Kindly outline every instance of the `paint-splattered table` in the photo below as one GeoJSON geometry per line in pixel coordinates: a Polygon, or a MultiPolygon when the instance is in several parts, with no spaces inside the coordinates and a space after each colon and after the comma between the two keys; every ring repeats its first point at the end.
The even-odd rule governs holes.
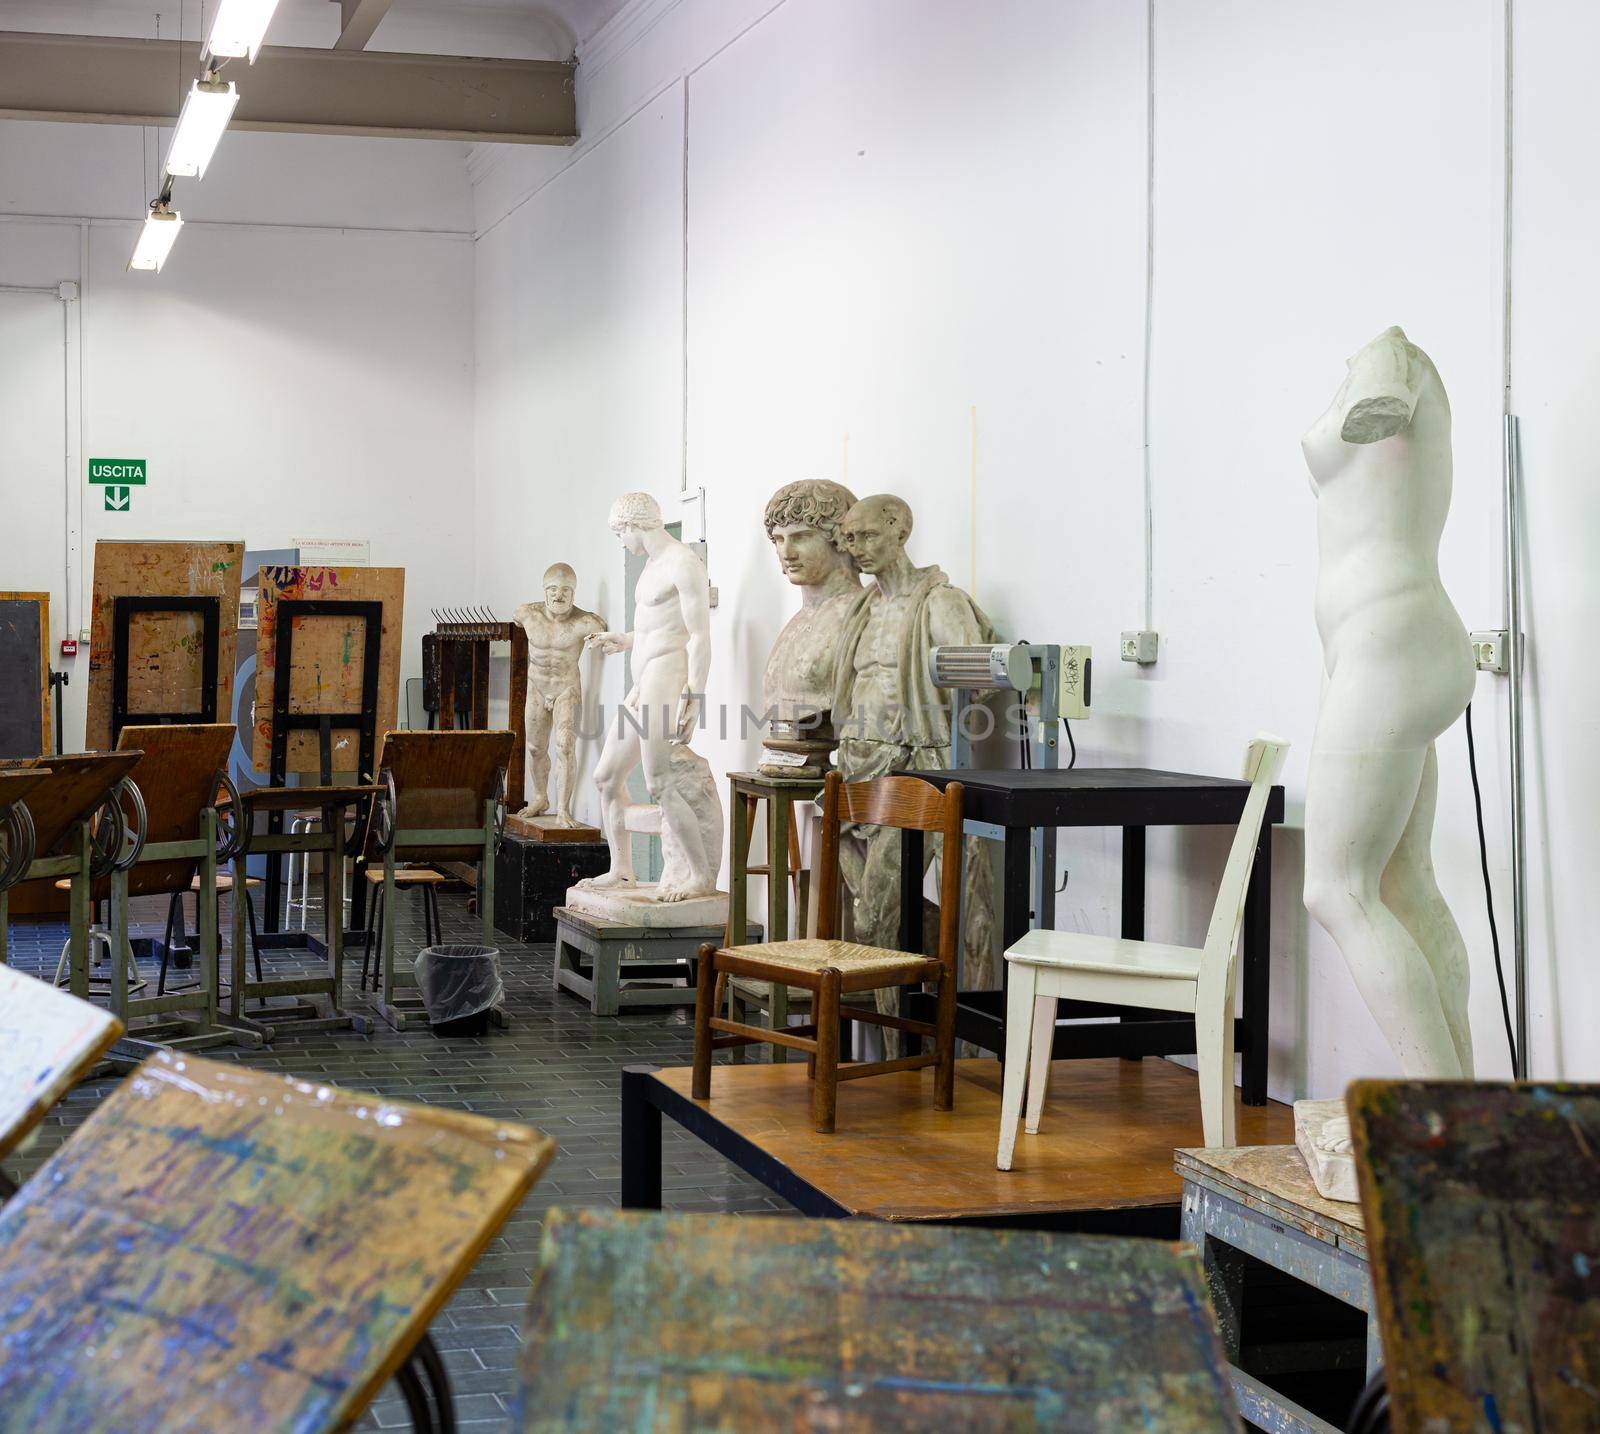
{"type": "Polygon", "coordinates": [[[1600,1103],[1600,1085],[1357,1081],[1347,1096],[1369,1239],[1394,1434],[1423,1434],[1431,1430],[1564,1431],[1600,1428],[1600,1103]]]}
{"type": "MultiPolygon", "coordinates": [[[[1381,1362],[1360,1206],[1324,1199],[1317,1191],[1297,1149],[1290,1145],[1175,1150],[1175,1169],[1183,1179],[1182,1236],[1201,1253],[1228,1354],[1235,1397],[1246,1420],[1275,1434],[1336,1434],[1363,1381],[1381,1362]],[[1284,1338],[1289,1321],[1268,1311],[1247,1312],[1246,1286],[1255,1261],[1350,1308],[1347,1318],[1337,1319],[1315,1340],[1284,1338]],[[1349,1380],[1319,1381],[1318,1395],[1333,1402],[1318,1413],[1275,1386],[1284,1374],[1304,1377],[1313,1363],[1349,1371],[1349,1380]],[[1341,1391],[1341,1383],[1354,1384],[1354,1391],[1341,1391]]],[[[1296,1324],[1304,1318],[1303,1306],[1293,1314],[1296,1324]]]]}
{"type": "Polygon", "coordinates": [[[548,1218],[529,1306],[521,1380],[520,1427],[531,1434],[600,1430],[665,1431],[829,1430],[849,1434],[938,1429],[972,1431],[1237,1430],[1216,1323],[1206,1301],[1200,1262],[1189,1250],[1159,1242],[837,1221],[559,1211],[548,1218]]]}
{"type": "Polygon", "coordinates": [[[422,1379],[432,1384],[433,1408],[448,1407],[448,1382],[436,1357],[419,1372],[408,1361],[436,1313],[551,1159],[555,1143],[528,1127],[345,1091],[166,1051],[144,1062],[0,1212],[0,1427],[42,1434],[64,1431],[248,1430],[311,1433],[353,1423],[387,1379],[397,1374],[412,1411],[428,1414],[422,1379]]]}

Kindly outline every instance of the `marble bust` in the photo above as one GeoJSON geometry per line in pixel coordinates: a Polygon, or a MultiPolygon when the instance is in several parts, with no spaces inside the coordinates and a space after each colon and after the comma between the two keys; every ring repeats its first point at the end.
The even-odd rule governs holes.
{"type": "Polygon", "coordinates": [[[849,490],[831,480],[807,479],[785,485],[767,502],[763,522],[786,579],[800,589],[801,607],[782,629],[771,650],[763,675],[763,702],[770,726],[761,768],[769,772],[816,775],[825,767],[833,742],[831,711],[837,679],[837,659],[844,630],[866,596],[857,566],[844,541],[842,520],[857,500],[849,490]]]}

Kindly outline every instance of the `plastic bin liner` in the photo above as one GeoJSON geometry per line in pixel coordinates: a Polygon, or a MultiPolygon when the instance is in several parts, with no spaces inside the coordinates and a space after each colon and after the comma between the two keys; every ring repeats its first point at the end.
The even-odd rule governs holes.
{"type": "Polygon", "coordinates": [[[497,948],[478,945],[439,945],[424,949],[416,959],[414,967],[421,996],[431,1024],[451,1023],[504,1004],[504,989],[500,971],[500,954],[497,948]]]}

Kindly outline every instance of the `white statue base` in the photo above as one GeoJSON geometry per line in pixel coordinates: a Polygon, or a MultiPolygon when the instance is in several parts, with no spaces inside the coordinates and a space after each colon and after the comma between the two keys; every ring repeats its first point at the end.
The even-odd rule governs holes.
{"type": "Polygon", "coordinates": [[[1359,1204],[1359,1191],[1348,1118],[1343,1098],[1318,1100],[1300,1100],[1293,1103],[1295,1142],[1319,1193],[1326,1199],[1359,1204]]]}
{"type": "Polygon", "coordinates": [[[576,885],[566,891],[565,906],[583,914],[626,925],[648,928],[685,928],[726,927],[729,895],[721,891],[677,901],[662,901],[658,895],[658,888],[653,882],[599,889],[576,885]]]}

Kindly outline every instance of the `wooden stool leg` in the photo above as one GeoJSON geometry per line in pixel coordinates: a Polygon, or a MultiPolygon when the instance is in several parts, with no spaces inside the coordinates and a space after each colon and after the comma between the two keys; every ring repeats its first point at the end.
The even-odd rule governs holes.
{"type": "Polygon", "coordinates": [[[708,943],[700,947],[697,974],[694,1051],[691,1093],[693,1098],[703,1100],[710,1099],[710,1085],[712,1050],[711,1046],[712,1034],[710,1024],[716,1005],[715,947],[708,943]]]}
{"type": "Polygon", "coordinates": [[[833,1134],[836,1120],[841,973],[835,968],[823,968],[819,973],[820,985],[814,997],[816,1028],[815,1078],[812,1084],[812,1110],[814,1130],[819,1133],[833,1134]]]}

